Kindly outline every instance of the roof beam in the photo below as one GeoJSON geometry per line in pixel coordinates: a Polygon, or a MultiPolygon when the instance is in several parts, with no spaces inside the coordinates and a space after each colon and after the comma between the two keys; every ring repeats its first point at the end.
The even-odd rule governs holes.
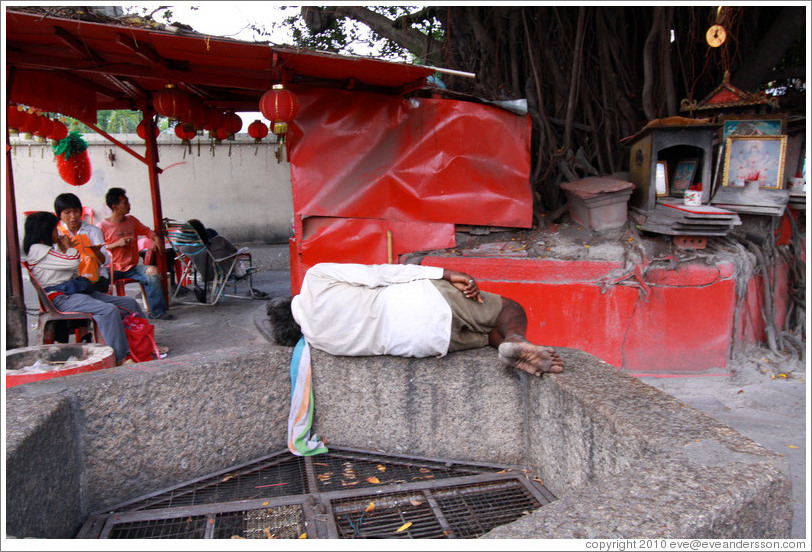
{"type": "Polygon", "coordinates": [[[132,51],[136,55],[148,62],[160,65],[166,69],[171,69],[169,61],[158,54],[149,44],[137,42],[131,37],[121,33],[116,33],[116,42],[132,51]]]}
{"type": "Polygon", "coordinates": [[[94,60],[97,64],[105,63],[105,60],[97,53],[91,49],[80,39],[64,29],[55,25],[54,30],[57,38],[71,50],[81,57],[89,57],[94,60]]]}

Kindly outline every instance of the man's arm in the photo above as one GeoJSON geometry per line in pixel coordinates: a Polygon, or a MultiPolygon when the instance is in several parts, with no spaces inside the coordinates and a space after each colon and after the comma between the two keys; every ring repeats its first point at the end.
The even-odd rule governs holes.
{"type": "Polygon", "coordinates": [[[473,277],[465,273],[448,269],[444,269],[442,279],[447,281],[462,292],[464,296],[477,302],[482,303],[483,301],[480,295],[478,287],[473,277]]]}

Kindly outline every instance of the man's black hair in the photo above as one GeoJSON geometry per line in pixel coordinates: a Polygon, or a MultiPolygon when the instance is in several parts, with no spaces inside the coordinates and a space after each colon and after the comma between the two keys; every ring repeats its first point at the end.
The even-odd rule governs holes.
{"type": "Polygon", "coordinates": [[[106,194],[105,199],[106,205],[112,209],[114,205],[116,205],[120,201],[122,197],[126,195],[126,191],[122,188],[117,187],[113,187],[108,190],[106,194]]]}
{"type": "Polygon", "coordinates": [[[302,336],[301,328],[293,317],[291,307],[292,297],[289,296],[266,302],[266,308],[272,327],[272,334],[275,341],[280,345],[292,347],[296,345],[302,336]]]}
{"type": "Polygon", "coordinates": [[[82,209],[82,205],[80,200],[74,193],[64,193],[56,196],[54,203],[54,211],[57,217],[61,218],[62,211],[69,209],[82,209]]]}
{"type": "Polygon", "coordinates": [[[53,231],[60,220],[52,213],[41,211],[30,214],[25,218],[24,231],[23,250],[27,255],[32,245],[37,244],[52,245],[53,231]]]}

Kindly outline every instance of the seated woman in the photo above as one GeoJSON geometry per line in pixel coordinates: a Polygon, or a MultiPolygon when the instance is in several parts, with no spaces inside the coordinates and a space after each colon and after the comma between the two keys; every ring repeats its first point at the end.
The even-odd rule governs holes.
{"type": "Polygon", "coordinates": [[[113,348],[117,365],[134,362],[128,358],[129,348],[122,320],[127,315],[134,312],[143,317],[143,312],[135,299],[127,296],[113,296],[91,289],[78,293],[71,293],[69,289],[59,290],[60,284],[64,284],[77,276],[80,259],[78,251],[72,247],[70,235],[59,235],[57,228],[59,220],[54,214],[46,212],[36,212],[29,215],[25,221],[23,247],[29,267],[48,295],[56,308],[62,311],[87,312],[92,314],[107,345],[113,348]]]}

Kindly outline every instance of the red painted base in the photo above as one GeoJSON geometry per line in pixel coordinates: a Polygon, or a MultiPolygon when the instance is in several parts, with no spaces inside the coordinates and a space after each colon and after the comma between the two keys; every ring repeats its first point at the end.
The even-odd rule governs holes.
{"type": "MultiPolygon", "coordinates": [[[[617,367],[631,372],[685,374],[725,368],[731,350],[736,302],[734,270],[732,263],[722,261],[716,265],[686,264],[675,270],[650,269],[645,275],[632,273],[618,277],[619,263],[596,261],[570,261],[527,259],[446,257],[424,257],[423,264],[460,270],[475,276],[481,289],[512,298],[524,306],[529,317],[528,338],[541,344],[582,349],[617,367]]],[[[747,313],[740,322],[747,330],[745,339],[759,340],[754,312],[758,312],[757,286],[755,282],[745,301],[747,313]]],[[[784,269],[776,279],[783,312],[786,304],[786,273],[784,269]]]]}

